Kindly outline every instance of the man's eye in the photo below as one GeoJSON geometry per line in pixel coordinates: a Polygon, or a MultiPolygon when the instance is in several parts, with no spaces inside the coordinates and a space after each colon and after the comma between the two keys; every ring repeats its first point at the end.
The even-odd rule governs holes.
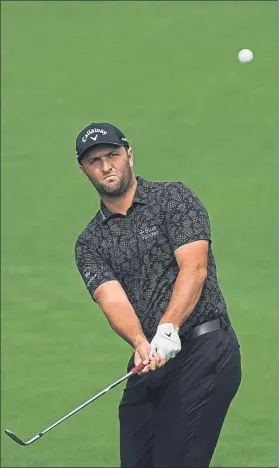
{"type": "Polygon", "coordinates": [[[96,159],[92,159],[90,162],[90,164],[96,163],[98,161],[97,157],[96,159]]]}
{"type": "Polygon", "coordinates": [[[118,153],[112,153],[108,156],[113,157],[114,157],[118,156],[118,153]]]}

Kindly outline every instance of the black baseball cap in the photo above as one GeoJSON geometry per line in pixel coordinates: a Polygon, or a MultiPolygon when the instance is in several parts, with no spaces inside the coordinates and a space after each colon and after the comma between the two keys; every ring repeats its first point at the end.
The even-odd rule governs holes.
{"type": "Polygon", "coordinates": [[[76,139],[76,152],[77,160],[80,161],[85,152],[89,149],[98,145],[103,144],[109,144],[114,145],[119,147],[122,146],[129,147],[128,141],[122,132],[116,127],[108,123],[92,123],[82,130],[79,134],[76,139]]]}

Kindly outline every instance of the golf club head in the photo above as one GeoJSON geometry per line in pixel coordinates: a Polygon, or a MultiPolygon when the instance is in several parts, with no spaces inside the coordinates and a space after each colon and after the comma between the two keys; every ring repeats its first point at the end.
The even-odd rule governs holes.
{"type": "Polygon", "coordinates": [[[24,446],[26,445],[28,445],[24,442],[19,438],[11,431],[9,430],[5,430],[5,433],[13,440],[17,443],[24,446]]]}

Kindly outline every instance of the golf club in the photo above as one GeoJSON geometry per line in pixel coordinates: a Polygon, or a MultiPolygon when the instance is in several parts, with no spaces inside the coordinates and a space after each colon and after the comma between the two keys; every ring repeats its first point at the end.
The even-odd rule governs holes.
{"type": "Polygon", "coordinates": [[[20,445],[27,446],[31,444],[42,437],[42,436],[61,423],[79,411],[116,386],[127,379],[131,376],[141,371],[145,367],[141,364],[137,365],[139,366],[134,367],[131,371],[121,378],[116,381],[94,396],[89,399],[79,406],[70,412],[60,419],[44,430],[36,435],[32,438],[25,442],[22,440],[11,431],[9,430],[5,430],[5,433],[14,441],[20,445]]]}

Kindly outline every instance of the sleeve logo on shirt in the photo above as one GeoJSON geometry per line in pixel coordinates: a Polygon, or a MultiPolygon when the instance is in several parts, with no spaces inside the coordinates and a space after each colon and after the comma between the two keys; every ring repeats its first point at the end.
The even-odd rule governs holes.
{"type": "Polygon", "coordinates": [[[88,278],[90,277],[90,269],[88,266],[83,272],[85,277],[88,278]]]}
{"type": "Polygon", "coordinates": [[[87,284],[87,287],[92,283],[97,276],[97,273],[93,275],[90,279],[87,284]]]}

